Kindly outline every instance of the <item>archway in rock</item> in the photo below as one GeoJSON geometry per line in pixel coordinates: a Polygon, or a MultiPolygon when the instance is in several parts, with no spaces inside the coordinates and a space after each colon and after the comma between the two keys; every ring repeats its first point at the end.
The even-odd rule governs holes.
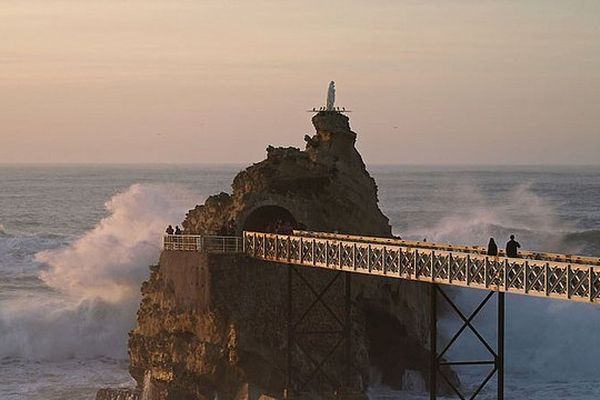
{"type": "Polygon", "coordinates": [[[243,230],[261,232],[270,232],[274,233],[279,230],[282,234],[282,229],[297,229],[298,224],[291,212],[284,208],[279,206],[270,205],[259,207],[251,212],[246,219],[243,225],[243,230]]]}

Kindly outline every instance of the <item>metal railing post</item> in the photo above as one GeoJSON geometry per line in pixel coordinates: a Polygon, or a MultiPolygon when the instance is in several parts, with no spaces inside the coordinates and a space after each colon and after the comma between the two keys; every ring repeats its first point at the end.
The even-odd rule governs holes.
{"type": "Polygon", "coordinates": [[[417,280],[419,276],[418,260],[419,256],[418,250],[415,247],[414,255],[414,259],[413,261],[414,267],[414,275],[417,280]]]}
{"type": "Polygon", "coordinates": [[[466,273],[466,282],[467,286],[470,286],[471,281],[470,266],[470,255],[467,254],[465,263],[466,273]]]}
{"type": "Polygon", "coordinates": [[[591,265],[589,268],[589,278],[588,282],[589,286],[589,291],[588,293],[590,302],[594,302],[594,279],[593,275],[594,273],[594,269],[591,265]]]}
{"type": "Polygon", "coordinates": [[[431,282],[433,283],[435,280],[435,252],[436,251],[432,250],[430,256],[431,257],[430,264],[430,274],[431,282]]]}
{"type": "Polygon", "coordinates": [[[523,284],[524,292],[527,294],[529,290],[528,278],[529,272],[529,264],[527,260],[525,260],[524,265],[524,271],[523,284]]]}
{"type": "Polygon", "coordinates": [[[571,293],[572,295],[571,288],[571,266],[570,263],[567,267],[566,272],[566,289],[565,287],[566,293],[566,298],[569,299],[571,298],[571,293]]]}

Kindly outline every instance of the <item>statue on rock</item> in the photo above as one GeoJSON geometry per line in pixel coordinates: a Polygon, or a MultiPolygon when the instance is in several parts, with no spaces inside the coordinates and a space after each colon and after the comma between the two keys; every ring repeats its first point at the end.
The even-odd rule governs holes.
{"type": "Polygon", "coordinates": [[[331,81],[329,85],[328,90],[326,106],[326,110],[329,111],[335,111],[335,82],[331,81]]]}

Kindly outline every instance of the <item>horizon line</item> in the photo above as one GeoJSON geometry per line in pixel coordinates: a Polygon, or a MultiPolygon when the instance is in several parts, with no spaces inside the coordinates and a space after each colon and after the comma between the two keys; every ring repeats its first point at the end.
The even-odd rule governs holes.
{"type": "MultiPolygon", "coordinates": [[[[239,162],[164,162],[160,161],[150,162],[38,162],[34,161],[0,162],[0,166],[92,166],[96,167],[101,166],[128,166],[132,167],[139,166],[234,166],[251,166],[264,160],[259,161],[239,162]]],[[[403,166],[410,167],[600,167],[600,163],[506,163],[390,163],[382,162],[368,163],[364,162],[366,166],[385,167],[399,167],[403,166]]]]}

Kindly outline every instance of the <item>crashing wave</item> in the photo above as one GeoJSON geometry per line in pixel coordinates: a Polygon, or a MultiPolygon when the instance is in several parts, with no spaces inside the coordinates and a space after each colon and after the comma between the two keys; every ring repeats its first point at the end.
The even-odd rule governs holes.
{"type": "MultiPolygon", "coordinates": [[[[24,299],[6,300],[0,310],[0,357],[25,357],[34,359],[59,360],[74,358],[125,357],[127,333],[133,326],[139,298],[139,287],[148,274],[148,265],[156,263],[160,250],[160,240],[165,226],[181,220],[190,204],[197,202],[189,192],[170,185],[134,184],[123,192],[115,195],[105,204],[108,214],[94,228],[65,245],[60,245],[60,237],[56,248],[39,252],[35,257],[38,263],[31,263],[39,271],[31,271],[44,281],[37,291],[33,291],[24,299]]],[[[5,244],[15,251],[22,251],[22,246],[35,245],[37,236],[18,238],[8,238],[5,244]]],[[[8,258],[12,253],[8,250],[5,254],[8,258]]]]}

